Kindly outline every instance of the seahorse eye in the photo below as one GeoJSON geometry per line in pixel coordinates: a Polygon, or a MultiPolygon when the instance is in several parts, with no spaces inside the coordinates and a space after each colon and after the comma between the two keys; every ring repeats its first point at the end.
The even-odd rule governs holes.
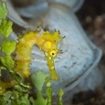
{"type": "Polygon", "coordinates": [[[54,57],[56,56],[57,52],[54,50],[53,49],[50,53],[51,56],[54,57]]]}

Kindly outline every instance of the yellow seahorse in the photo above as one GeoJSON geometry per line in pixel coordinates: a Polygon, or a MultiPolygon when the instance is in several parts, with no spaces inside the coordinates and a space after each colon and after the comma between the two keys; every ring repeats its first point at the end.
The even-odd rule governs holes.
{"type": "Polygon", "coordinates": [[[59,31],[56,31],[52,33],[48,31],[42,31],[44,30],[39,31],[38,30],[34,31],[31,31],[27,32],[22,36],[24,37],[19,38],[19,39],[16,49],[16,55],[15,59],[16,61],[16,65],[14,69],[15,71],[19,73],[25,77],[28,77],[30,74],[30,68],[29,64],[30,66],[31,56],[31,51],[34,45],[37,45],[41,51],[42,50],[44,52],[47,62],[48,67],[50,72],[51,78],[55,80],[59,79],[59,78],[56,72],[54,64],[54,60],[58,53],[60,53],[60,51],[57,47],[59,42],[62,38],[59,33],[59,31]]]}

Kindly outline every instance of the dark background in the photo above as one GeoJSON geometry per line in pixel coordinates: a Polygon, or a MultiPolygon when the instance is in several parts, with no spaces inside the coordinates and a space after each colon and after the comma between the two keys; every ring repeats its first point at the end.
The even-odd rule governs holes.
{"type": "MultiPolygon", "coordinates": [[[[105,70],[105,0],[85,0],[85,1],[82,7],[81,8],[76,14],[83,27],[87,34],[94,44],[95,44],[100,48],[102,49],[103,53],[103,55],[99,64],[100,71],[101,70],[104,74],[105,70]]],[[[76,93],[71,101],[70,99],[70,105],[105,105],[105,87],[103,82],[103,87],[101,86],[94,91],[81,92],[77,94],[76,93]]]]}

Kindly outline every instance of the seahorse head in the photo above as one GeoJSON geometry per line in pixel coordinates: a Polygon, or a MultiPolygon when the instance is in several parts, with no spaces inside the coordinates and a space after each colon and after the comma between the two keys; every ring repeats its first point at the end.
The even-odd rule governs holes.
{"type": "Polygon", "coordinates": [[[55,58],[56,56],[60,51],[58,48],[58,44],[59,42],[62,38],[59,33],[60,32],[56,31],[53,33],[47,31],[43,34],[43,38],[44,40],[43,45],[41,49],[43,50],[46,56],[51,56],[49,57],[55,58]]]}
{"type": "Polygon", "coordinates": [[[58,78],[58,76],[57,76],[54,64],[54,60],[56,57],[59,52],[60,54],[60,50],[58,48],[58,44],[59,42],[62,38],[59,33],[58,31],[53,32],[55,33],[51,33],[47,31],[44,33],[43,32],[43,37],[42,35],[43,39],[44,39],[42,48],[41,48],[45,54],[47,62],[50,72],[52,79],[53,79],[57,80],[58,78]]]}

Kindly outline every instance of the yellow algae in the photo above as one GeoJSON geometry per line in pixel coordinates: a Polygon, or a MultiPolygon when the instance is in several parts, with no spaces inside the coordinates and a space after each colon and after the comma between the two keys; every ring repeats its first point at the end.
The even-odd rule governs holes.
{"type": "Polygon", "coordinates": [[[7,81],[8,82],[0,81],[0,95],[4,93],[7,88],[10,88],[19,83],[15,80],[10,80],[9,82],[7,81]]]}

